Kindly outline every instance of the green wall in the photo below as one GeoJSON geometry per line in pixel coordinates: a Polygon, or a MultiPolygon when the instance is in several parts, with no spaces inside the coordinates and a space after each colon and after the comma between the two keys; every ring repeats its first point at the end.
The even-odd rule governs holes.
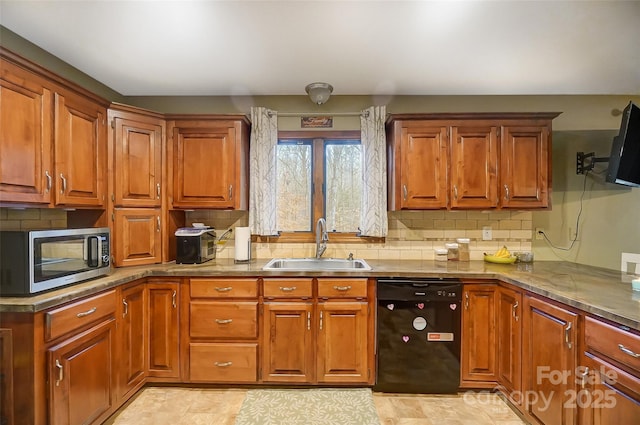
{"type": "MultiPolygon", "coordinates": [[[[339,112],[356,112],[373,105],[387,105],[388,113],[433,112],[562,112],[554,121],[552,210],[533,213],[533,226],[544,228],[548,237],[554,245],[564,248],[569,247],[569,231],[574,229],[582,198],[582,213],[580,217],[578,238],[570,252],[552,248],[546,241],[534,239],[533,249],[536,260],[565,260],[619,270],[621,252],[640,252],[640,188],[630,188],[604,183],[602,176],[590,175],[586,177],[586,193],[581,197],[585,177],[575,174],[575,152],[580,151],[595,151],[598,156],[608,156],[612,139],[620,125],[620,112],[631,100],[640,105],[640,94],[607,96],[387,96],[332,96],[325,105],[314,105],[305,94],[298,96],[244,96],[232,97],[198,96],[170,97],[163,96],[127,97],[118,93],[6,29],[0,26],[0,42],[3,46],[108,99],[165,113],[236,113],[249,114],[251,106],[263,106],[282,112],[329,114],[339,112]]],[[[334,117],[334,130],[359,129],[359,117],[334,117]]],[[[294,130],[299,128],[299,117],[282,117],[278,123],[281,130],[294,130]]],[[[601,171],[605,165],[599,165],[601,171]]]]}

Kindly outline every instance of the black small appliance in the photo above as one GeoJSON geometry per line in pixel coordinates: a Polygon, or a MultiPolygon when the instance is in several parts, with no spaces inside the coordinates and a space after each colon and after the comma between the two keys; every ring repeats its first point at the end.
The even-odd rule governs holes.
{"type": "Polygon", "coordinates": [[[175,232],[177,248],[176,263],[181,264],[199,264],[216,258],[216,234],[214,229],[209,227],[187,227],[180,228],[175,232]]]}

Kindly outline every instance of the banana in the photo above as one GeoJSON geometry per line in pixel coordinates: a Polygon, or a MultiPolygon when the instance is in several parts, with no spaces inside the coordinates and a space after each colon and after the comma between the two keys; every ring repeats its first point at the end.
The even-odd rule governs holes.
{"type": "Polygon", "coordinates": [[[502,258],[510,258],[511,256],[511,254],[506,247],[507,246],[504,246],[498,250],[494,255],[495,257],[502,258]]]}

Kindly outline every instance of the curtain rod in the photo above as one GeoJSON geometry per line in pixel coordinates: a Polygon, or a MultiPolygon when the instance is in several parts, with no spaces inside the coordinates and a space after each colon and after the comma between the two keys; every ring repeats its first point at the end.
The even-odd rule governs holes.
{"type": "Polygon", "coordinates": [[[286,117],[294,117],[317,116],[360,116],[369,117],[369,111],[353,112],[290,112],[280,112],[269,110],[268,114],[270,117],[274,115],[274,112],[277,116],[286,117]]]}

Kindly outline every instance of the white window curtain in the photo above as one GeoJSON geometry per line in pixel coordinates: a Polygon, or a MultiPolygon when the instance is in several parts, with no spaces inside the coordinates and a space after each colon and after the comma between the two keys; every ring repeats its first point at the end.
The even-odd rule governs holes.
{"type": "Polygon", "coordinates": [[[387,175],[385,121],[386,117],[386,106],[373,106],[363,111],[361,115],[361,142],[363,149],[363,190],[360,232],[362,236],[377,237],[386,237],[388,231],[387,208],[387,175]]]}
{"type": "Polygon", "coordinates": [[[276,184],[276,166],[277,130],[277,112],[263,107],[251,107],[251,118],[252,126],[250,140],[250,188],[249,211],[249,224],[252,234],[266,236],[277,235],[276,184]]]}

